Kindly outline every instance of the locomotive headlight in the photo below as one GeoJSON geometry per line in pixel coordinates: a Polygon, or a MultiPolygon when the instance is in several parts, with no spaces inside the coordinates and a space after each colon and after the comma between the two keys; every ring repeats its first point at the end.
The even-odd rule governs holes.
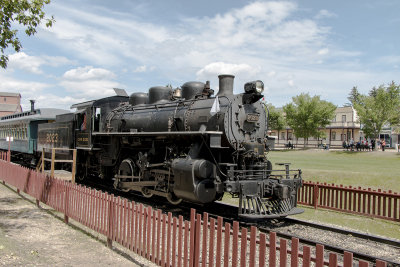
{"type": "Polygon", "coordinates": [[[256,92],[261,94],[264,90],[264,85],[262,81],[256,81],[256,87],[255,85],[256,91],[256,92]]]}
{"type": "Polygon", "coordinates": [[[249,82],[245,84],[244,88],[246,93],[250,93],[261,94],[264,90],[264,85],[262,81],[258,80],[257,81],[249,82]]]}

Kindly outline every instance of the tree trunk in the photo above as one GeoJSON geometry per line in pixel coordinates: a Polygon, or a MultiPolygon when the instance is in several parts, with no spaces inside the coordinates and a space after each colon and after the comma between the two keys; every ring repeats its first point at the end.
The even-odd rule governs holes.
{"type": "Polygon", "coordinates": [[[279,143],[280,138],[279,140],[279,135],[280,131],[278,130],[277,129],[278,135],[278,145],[280,142],[279,143]]]}
{"type": "Polygon", "coordinates": [[[376,151],[378,151],[378,145],[379,135],[378,137],[379,133],[375,132],[375,136],[374,134],[375,140],[375,146],[373,150],[376,151]]]}

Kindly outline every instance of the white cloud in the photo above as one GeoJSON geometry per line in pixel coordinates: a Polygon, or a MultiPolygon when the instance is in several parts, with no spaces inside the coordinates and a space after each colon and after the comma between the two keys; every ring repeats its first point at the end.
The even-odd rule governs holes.
{"type": "Polygon", "coordinates": [[[71,64],[77,64],[77,62],[73,60],[71,60],[65,57],[61,56],[52,56],[44,55],[40,57],[45,61],[44,65],[48,65],[54,67],[63,66],[71,64]]]}
{"type": "Polygon", "coordinates": [[[21,93],[21,105],[24,110],[30,110],[30,104],[29,100],[33,99],[36,101],[35,106],[37,108],[54,108],[69,109],[71,104],[84,101],[85,99],[81,97],[76,97],[68,96],[66,97],[62,96],[58,96],[52,93],[47,92],[56,89],[56,85],[43,83],[28,81],[24,81],[11,77],[6,73],[0,73],[0,91],[7,92],[21,93]]]}
{"type": "MultiPolygon", "coordinates": [[[[49,93],[45,93],[47,94],[42,94],[37,96],[34,98],[28,98],[30,99],[34,99],[36,100],[35,105],[36,108],[58,108],[68,110],[70,109],[71,105],[82,102],[87,101],[88,99],[80,97],[63,96],[59,96],[49,93]]],[[[27,98],[23,98],[21,103],[23,110],[29,110],[30,108],[30,103],[27,98]]]]}
{"type": "Polygon", "coordinates": [[[43,90],[48,88],[52,85],[44,83],[28,81],[24,81],[10,77],[6,74],[2,73],[0,73],[0,91],[9,92],[16,92],[20,93],[23,95],[36,95],[43,91],[43,90]]]}
{"type": "Polygon", "coordinates": [[[140,66],[136,67],[133,71],[135,73],[141,73],[145,72],[152,71],[156,68],[152,67],[149,67],[145,65],[140,66]]]}
{"type": "MultiPolygon", "coordinates": [[[[123,87],[118,80],[124,77],[144,83],[135,86],[150,86],[144,80],[148,71],[154,70],[155,80],[162,82],[165,78],[182,83],[188,79],[210,79],[213,85],[218,84],[216,75],[224,73],[232,73],[236,75],[236,84],[255,79],[262,79],[269,88],[269,94],[279,100],[284,97],[289,99],[301,90],[311,91],[320,90],[325,94],[331,93],[333,99],[341,98],[348,93],[346,89],[338,90],[338,86],[345,88],[359,83],[357,79],[373,80],[358,60],[362,53],[358,51],[349,51],[335,45],[331,38],[331,29],[322,25],[319,19],[333,17],[337,15],[327,10],[320,10],[316,16],[304,17],[304,9],[300,4],[286,1],[256,1],[247,4],[240,8],[226,9],[218,14],[208,16],[188,17],[179,16],[173,20],[165,22],[163,17],[154,18],[147,13],[139,14],[136,8],[119,13],[97,7],[92,9],[79,8],[65,2],[55,2],[52,6],[58,22],[51,29],[44,29],[39,33],[41,39],[46,40],[83,62],[80,66],[91,65],[100,67],[82,67],[64,71],[59,83],[73,96],[91,99],[112,94],[112,87],[123,87]]],[[[41,65],[34,62],[23,66],[37,72],[41,71],[41,65]]],[[[378,73],[372,77],[379,80],[382,73],[378,73]]],[[[398,60],[391,65],[399,66],[398,60]]]]}
{"type": "Polygon", "coordinates": [[[35,106],[38,108],[56,108],[69,109],[72,104],[116,94],[112,88],[117,87],[122,88],[121,84],[113,80],[116,75],[105,69],[95,68],[89,66],[70,70],[64,73],[60,81],[53,84],[51,78],[49,83],[26,81],[12,77],[12,72],[0,71],[0,91],[7,92],[21,93],[21,104],[24,110],[30,109],[30,99],[36,100],[35,106]],[[66,92],[61,89],[65,88],[66,92]]]}
{"type": "Polygon", "coordinates": [[[331,18],[337,17],[338,16],[334,13],[324,9],[323,9],[318,12],[318,13],[315,17],[316,19],[331,18]]]}
{"type": "Polygon", "coordinates": [[[196,74],[199,80],[200,79],[205,78],[210,76],[214,77],[220,74],[231,74],[236,75],[245,74],[248,76],[256,74],[259,72],[259,69],[251,66],[247,64],[231,64],[223,62],[214,62],[207,65],[196,73],[196,74]]]}
{"type": "Polygon", "coordinates": [[[108,70],[101,68],[94,68],[91,66],[86,66],[84,67],[80,67],[66,71],[63,76],[64,79],[73,81],[80,80],[78,81],[89,80],[101,80],[112,79],[116,77],[114,73],[108,70]]]}
{"type": "Polygon", "coordinates": [[[9,56],[9,60],[8,67],[11,68],[16,68],[20,69],[37,74],[41,74],[42,72],[39,67],[43,64],[43,59],[37,58],[39,57],[30,56],[24,53],[25,52],[21,52],[19,53],[12,54],[9,56]]]}
{"type": "Polygon", "coordinates": [[[138,73],[142,72],[146,72],[147,68],[145,65],[143,65],[138,67],[132,72],[138,72],[138,73]]]}
{"type": "Polygon", "coordinates": [[[52,67],[69,64],[73,62],[65,57],[59,56],[54,57],[45,55],[39,57],[37,56],[30,56],[23,52],[18,53],[10,54],[9,59],[8,68],[13,69],[20,69],[36,74],[43,74],[43,71],[41,70],[41,66],[45,65],[54,66],[52,67]]]}
{"type": "Polygon", "coordinates": [[[329,53],[329,49],[327,48],[322,48],[324,49],[320,49],[317,53],[319,55],[327,55],[329,53]]]}
{"type": "MultiPolygon", "coordinates": [[[[149,22],[127,13],[114,18],[112,13],[98,13],[75,9],[58,3],[54,5],[56,11],[60,12],[57,19],[57,23],[51,28],[42,30],[42,37],[61,47],[66,51],[75,51],[76,55],[96,65],[111,66],[119,66],[126,63],[127,58],[140,66],[152,66],[163,71],[172,71],[177,68],[192,69],[200,69],[211,62],[232,62],[232,57],[237,62],[252,65],[259,62],[282,57],[280,60],[309,59],[324,45],[324,39],[328,29],[321,27],[311,20],[297,19],[292,16],[298,9],[297,4],[290,2],[272,1],[268,2],[256,1],[237,9],[232,9],[212,17],[183,18],[175,25],[167,26],[149,22]]],[[[132,71],[140,72],[144,68],[139,68],[132,71]]]]}
{"type": "Polygon", "coordinates": [[[94,68],[91,66],[86,66],[66,71],[62,77],[60,84],[63,87],[69,92],[76,96],[79,96],[91,99],[99,99],[97,98],[113,95],[115,94],[113,88],[117,87],[121,87],[120,83],[113,80],[116,76],[113,72],[102,68],[94,68]]]}
{"type": "Polygon", "coordinates": [[[144,60],[150,51],[154,48],[155,44],[162,42],[170,38],[173,33],[158,25],[137,20],[132,16],[123,16],[113,17],[111,12],[104,13],[104,15],[69,7],[63,4],[54,4],[55,12],[60,12],[57,21],[52,28],[46,28],[42,27],[42,37],[61,47],[66,51],[76,51],[79,57],[90,61],[96,64],[113,65],[119,64],[127,58],[144,60]]]}

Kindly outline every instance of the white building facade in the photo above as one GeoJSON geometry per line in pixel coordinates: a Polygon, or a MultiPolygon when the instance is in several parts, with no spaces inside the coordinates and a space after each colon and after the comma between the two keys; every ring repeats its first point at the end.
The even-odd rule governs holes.
{"type": "MultiPolygon", "coordinates": [[[[344,141],[348,142],[352,139],[356,142],[364,139],[364,137],[358,118],[356,111],[352,106],[347,106],[343,107],[338,107],[335,111],[335,116],[329,125],[319,130],[325,133],[325,137],[323,138],[310,137],[306,143],[306,147],[316,147],[321,144],[325,144],[331,147],[342,147],[344,141]]],[[[289,143],[300,146],[304,144],[303,138],[296,138],[292,128],[287,128],[278,132],[277,130],[271,129],[267,132],[271,136],[275,136],[275,145],[285,145],[289,143]]],[[[380,135],[380,139],[385,139],[387,146],[396,148],[399,141],[399,135],[393,132],[392,127],[382,129],[380,135]]]]}

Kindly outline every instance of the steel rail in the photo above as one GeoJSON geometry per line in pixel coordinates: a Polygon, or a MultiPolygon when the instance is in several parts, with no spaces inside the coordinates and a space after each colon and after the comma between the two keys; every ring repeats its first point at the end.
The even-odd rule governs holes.
{"type": "MultiPolygon", "coordinates": [[[[299,239],[299,242],[306,245],[315,246],[319,244],[324,246],[325,251],[338,253],[341,254],[345,251],[349,252],[353,254],[353,258],[360,260],[364,260],[373,263],[377,260],[381,260],[386,262],[390,265],[395,266],[400,266],[400,262],[396,262],[389,259],[368,255],[357,251],[345,248],[322,242],[316,241],[315,240],[297,236],[292,234],[288,234],[282,231],[263,226],[258,226],[259,230],[267,233],[274,232],[276,233],[278,237],[283,238],[289,240],[294,237],[299,239]]],[[[309,221],[286,217],[286,218],[280,220],[291,223],[297,224],[344,235],[350,235],[354,237],[391,246],[395,248],[400,249],[400,240],[393,239],[361,232],[360,231],[345,229],[309,221]]],[[[216,202],[215,204],[221,207],[215,209],[224,210],[226,213],[230,208],[232,213],[238,208],[236,206],[220,202],[216,202]]],[[[245,222],[241,224],[245,225],[249,223],[245,222]]]]}

